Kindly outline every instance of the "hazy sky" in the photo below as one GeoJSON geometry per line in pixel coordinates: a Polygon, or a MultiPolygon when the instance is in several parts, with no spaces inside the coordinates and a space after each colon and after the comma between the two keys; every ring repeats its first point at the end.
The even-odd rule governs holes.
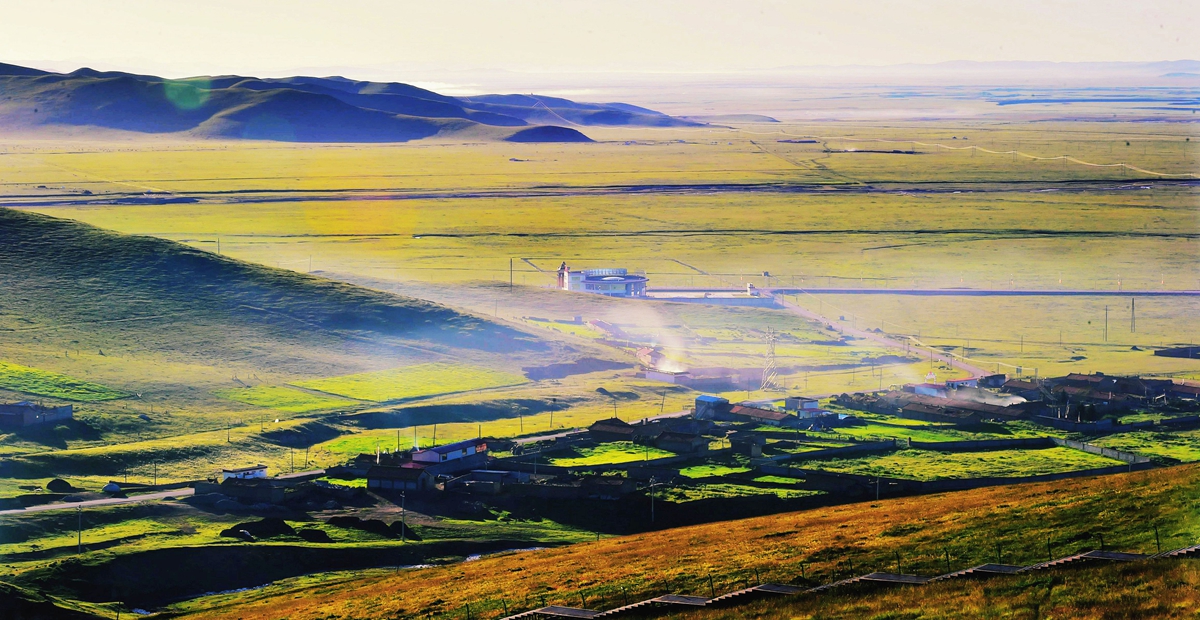
{"type": "Polygon", "coordinates": [[[908,0],[730,1],[586,0],[425,0],[418,2],[356,0],[5,0],[0,7],[0,61],[61,70],[81,66],[149,72],[174,77],[198,74],[240,73],[267,76],[326,69],[365,77],[403,79],[406,75],[469,70],[501,70],[525,72],[716,72],[798,65],[928,63],[957,60],[1144,61],[1200,58],[1200,0],[908,0]]]}

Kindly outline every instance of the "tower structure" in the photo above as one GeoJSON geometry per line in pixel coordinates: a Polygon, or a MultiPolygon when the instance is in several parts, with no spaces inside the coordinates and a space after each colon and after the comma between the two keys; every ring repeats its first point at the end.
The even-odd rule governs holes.
{"type": "Polygon", "coordinates": [[[772,328],[768,327],[766,337],[767,348],[765,358],[765,365],[763,371],[762,381],[760,389],[764,391],[777,389],[777,379],[778,373],[775,356],[775,348],[777,337],[772,328]]]}

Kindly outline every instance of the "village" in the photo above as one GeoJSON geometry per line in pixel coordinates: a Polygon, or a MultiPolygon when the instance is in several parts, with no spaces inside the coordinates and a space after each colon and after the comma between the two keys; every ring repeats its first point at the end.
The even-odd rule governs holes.
{"type": "Polygon", "coordinates": [[[188,502],[227,512],[283,513],[290,510],[339,511],[344,507],[390,504],[431,514],[459,515],[465,506],[485,505],[518,516],[545,516],[595,527],[598,519],[619,532],[869,499],[1132,471],[1174,464],[1170,457],[1109,446],[1105,439],[1138,432],[1170,433],[1200,427],[1200,385],[1168,380],[1110,376],[1098,373],[1039,379],[1011,379],[1003,375],[905,385],[902,389],[840,395],[825,399],[790,396],[771,402],[736,402],[714,395],[698,395],[690,410],[631,420],[612,417],[575,430],[513,438],[482,437],[419,449],[376,451],[327,469],[271,476],[263,465],[225,469],[218,478],[196,483],[188,502]],[[1010,470],[988,463],[1014,461],[1010,470]]]}

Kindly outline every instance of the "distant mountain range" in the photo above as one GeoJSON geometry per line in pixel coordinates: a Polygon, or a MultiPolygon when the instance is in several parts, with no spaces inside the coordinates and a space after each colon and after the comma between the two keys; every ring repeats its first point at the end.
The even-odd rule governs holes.
{"type": "Polygon", "coordinates": [[[297,77],[264,79],[238,76],[193,77],[178,80],[119,72],[103,72],[85,68],[64,74],[0,63],[0,127],[16,130],[62,127],[86,127],[155,134],[176,134],[209,138],[320,142],[395,142],[455,134],[523,142],[585,142],[591,139],[570,125],[668,127],[700,124],[625,103],[582,103],[560,98],[531,95],[490,95],[454,98],[407,84],[357,81],[341,77],[297,77]]]}

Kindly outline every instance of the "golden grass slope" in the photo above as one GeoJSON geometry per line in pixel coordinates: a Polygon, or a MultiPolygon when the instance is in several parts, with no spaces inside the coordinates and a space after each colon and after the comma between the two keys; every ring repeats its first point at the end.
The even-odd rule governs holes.
{"type": "MultiPolygon", "coordinates": [[[[904,572],[931,575],[945,572],[947,553],[953,569],[1000,560],[1005,563],[1026,564],[1099,547],[1102,536],[1106,549],[1155,552],[1155,525],[1165,549],[1195,543],[1200,536],[1200,520],[1193,508],[1200,499],[1200,466],[1184,466],[1137,473],[846,505],[801,512],[605,539],[558,549],[501,555],[472,562],[327,584],[319,590],[309,589],[303,579],[283,582],[210,607],[202,599],[176,606],[195,618],[298,618],[456,617],[470,604],[473,618],[502,617],[505,604],[510,612],[547,603],[605,609],[668,591],[708,596],[710,575],[718,592],[736,589],[759,574],[764,581],[789,582],[805,577],[816,582],[878,570],[894,570],[898,553],[904,572]]],[[[909,607],[896,612],[918,613],[922,604],[919,593],[904,600],[909,607]]],[[[1184,571],[1179,578],[1195,583],[1195,571],[1184,571]]],[[[1195,594],[1174,599],[1195,606],[1195,594]]],[[[949,617],[965,617],[962,612],[948,611],[949,617]]],[[[880,609],[873,602],[862,609],[880,609]]]]}

